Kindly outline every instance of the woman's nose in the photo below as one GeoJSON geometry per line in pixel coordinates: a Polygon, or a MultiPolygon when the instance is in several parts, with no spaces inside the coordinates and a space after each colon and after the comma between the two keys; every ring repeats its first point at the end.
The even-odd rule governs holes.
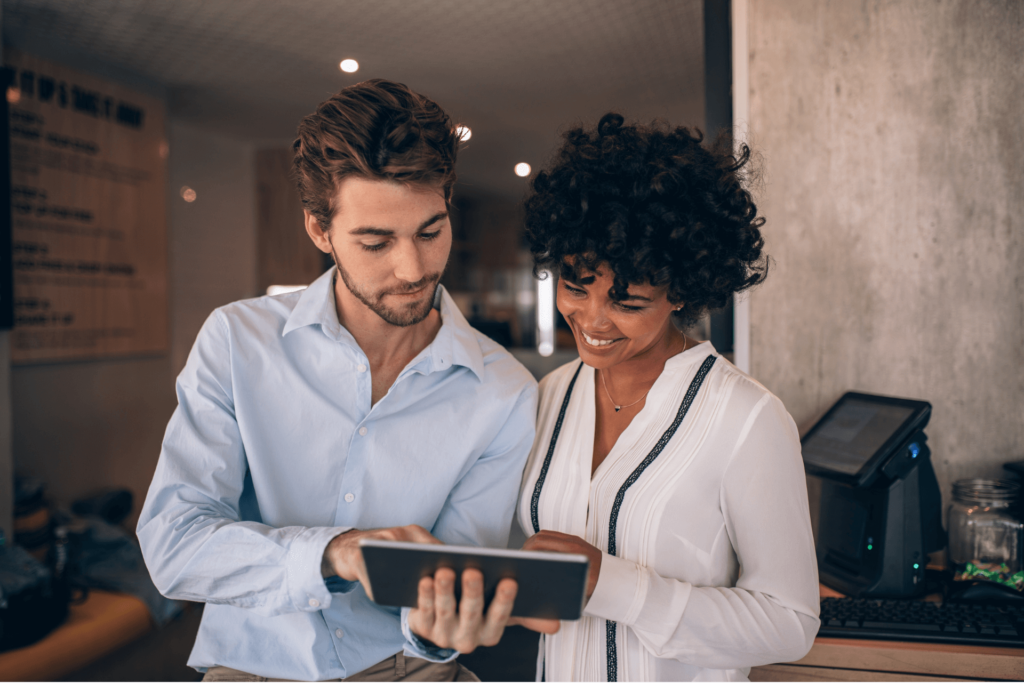
{"type": "Polygon", "coordinates": [[[604,306],[590,299],[581,303],[580,309],[575,317],[578,323],[590,332],[601,332],[612,328],[612,324],[606,314],[604,306]]]}

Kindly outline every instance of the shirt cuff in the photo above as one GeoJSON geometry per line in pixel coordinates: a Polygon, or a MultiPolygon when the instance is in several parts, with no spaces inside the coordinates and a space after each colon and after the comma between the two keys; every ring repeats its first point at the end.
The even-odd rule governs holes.
{"type": "Polygon", "coordinates": [[[288,582],[288,593],[295,609],[304,612],[312,612],[328,608],[331,603],[331,593],[326,584],[322,572],[322,560],[325,549],[333,538],[351,529],[344,527],[314,527],[303,530],[291,541],[286,558],[286,567],[288,582]]]}
{"type": "Polygon", "coordinates": [[[411,608],[403,607],[401,613],[401,629],[406,641],[403,651],[405,655],[418,658],[437,663],[445,663],[455,660],[459,654],[456,649],[440,648],[426,643],[411,631],[408,622],[408,616],[411,608]]]}
{"type": "Polygon", "coordinates": [[[644,569],[634,562],[603,553],[598,580],[593,593],[583,609],[585,615],[604,619],[630,625],[635,621],[644,603],[649,586],[649,577],[644,569]]]}

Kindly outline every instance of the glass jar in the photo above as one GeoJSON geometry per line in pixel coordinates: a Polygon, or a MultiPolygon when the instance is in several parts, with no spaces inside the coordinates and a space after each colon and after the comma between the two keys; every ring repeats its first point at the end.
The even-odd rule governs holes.
{"type": "Polygon", "coordinates": [[[1017,504],[1021,486],[1016,482],[1004,480],[966,479],[957,481],[953,484],[953,500],[948,510],[949,559],[957,580],[990,580],[1024,591],[1024,525],[1017,517],[1017,504]]]}

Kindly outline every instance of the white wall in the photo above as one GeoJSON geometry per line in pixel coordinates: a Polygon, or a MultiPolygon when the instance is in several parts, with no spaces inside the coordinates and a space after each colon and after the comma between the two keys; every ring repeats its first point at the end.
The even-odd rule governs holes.
{"type": "MultiPolygon", "coordinates": [[[[172,123],[169,128],[169,232],[170,353],[159,357],[45,364],[11,368],[14,463],[18,472],[44,479],[53,499],[65,503],[104,486],[127,486],[136,496],[136,514],[151,480],[166,424],[175,406],[174,379],[184,363],[197,331],[213,307],[256,294],[256,243],[253,151],[247,144],[172,123]],[[197,201],[187,205],[178,194],[182,184],[196,189],[197,201]]],[[[3,414],[0,404],[0,436],[3,414]]]]}
{"type": "Polygon", "coordinates": [[[235,300],[256,296],[257,248],[254,151],[250,145],[172,122],[169,131],[170,156],[169,179],[171,305],[171,352],[172,370],[176,375],[184,365],[196,335],[208,315],[216,307],[235,300]],[[183,185],[196,190],[197,199],[192,203],[185,203],[179,194],[183,185]]]}

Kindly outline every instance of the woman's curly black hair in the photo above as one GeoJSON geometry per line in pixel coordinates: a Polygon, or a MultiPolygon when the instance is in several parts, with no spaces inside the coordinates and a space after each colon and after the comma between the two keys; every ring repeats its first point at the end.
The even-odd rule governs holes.
{"type": "Polygon", "coordinates": [[[611,112],[602,117],[595,131],[577,127],[563,134],[565,142],[554,158],[552,167],[537,175],[525,205],[526,230],[536,273],[547,268],[574,282],[606,262],[615,276],[610,298],[624,301],[630,283],[668,286],[668,301],[683,308],[675,316],[682,327],[694,324],[710,310],[725,306],[732,294],[758,285],[767,276],[768,264],[760,229],[764,222],[745,186],[744,168],[752,154],[746,145],[734,156],[727,138],[709,149],[702,146],[703,134],[681,127],[625,125],[623,117],[611,112]]]}

